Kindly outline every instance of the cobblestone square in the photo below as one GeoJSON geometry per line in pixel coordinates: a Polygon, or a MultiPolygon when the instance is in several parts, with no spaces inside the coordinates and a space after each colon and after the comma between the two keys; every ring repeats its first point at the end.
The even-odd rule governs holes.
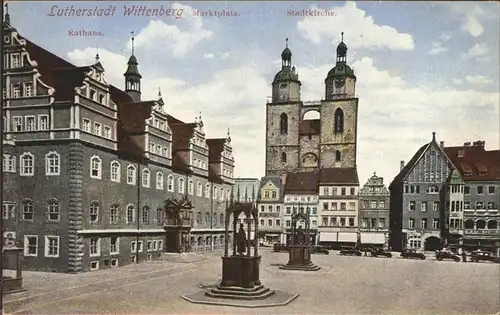
{"type": "Polygon", "coordinates": [[[264,249],[262,253],[261,278],[264,285],[270,288],[300,294],[298,298],[287,306],[261,309],[209,306],[189,303],[179,296],[215,284],[221,277],[220,254],[206,254],[205,260],[195,259],[184,262],[160,261],[76,275],[66,275],[29,272],[25,273],[26,292],[7,296],[5,311],[11,314],[234,314],[496,314],[500,309],[500,269],[498,264],[488,263],[458,263],[450,261],[437,261],[430,254],[425,261],[400,259],[396,252],[391,259],[366,257],[343,257],[332,251],[329,255],[313,255],[313,261],[323,268],[316,272],[297,272],[280,270],[277,265],[287,263],[287,253],[277,253],[264,249]]]}

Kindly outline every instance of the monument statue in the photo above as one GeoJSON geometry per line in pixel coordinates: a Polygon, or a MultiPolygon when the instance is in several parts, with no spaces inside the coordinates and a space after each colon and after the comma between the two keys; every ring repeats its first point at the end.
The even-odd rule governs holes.
{"type": "Polygon", "coordinates": [[[303,231],[301,226],[297,229],[295,237],[296,237],[295,242],[293,242],[297,245],[304,245],[305,243],[305,235],[303,231]]]}
{"type": "Polygon", "coordinates": [[[238,254],[242,254],[246,253],[247,241],[246,234],[244,228],[244,224],[242,223],[240,223],[240,228],[237,235],[237,252],[238,254]]]}

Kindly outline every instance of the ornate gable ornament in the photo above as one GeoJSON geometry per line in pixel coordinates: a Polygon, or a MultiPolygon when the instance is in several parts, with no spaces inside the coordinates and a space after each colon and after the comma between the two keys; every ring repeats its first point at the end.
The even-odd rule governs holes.
{"type": "Polygon", "coordinates": [[[308,222],[308,218],[305,213],[299,212],[292,216],[292,225],[298,222],[302,219],[306,222],[308,222]]]}

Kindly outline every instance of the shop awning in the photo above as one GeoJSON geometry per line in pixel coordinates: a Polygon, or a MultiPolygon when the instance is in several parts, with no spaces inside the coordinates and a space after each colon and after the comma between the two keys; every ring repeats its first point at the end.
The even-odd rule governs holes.
{"type": "Polygon", "coordinates": [[[337,233],[335,233],[321,232],[319,236],[319,242],[337,242],[337,233]]]}
{"type": "Polygon", "coordinates": [[[385,244],[385,237],[384,233],[364,232],[365,233],[362,232],[360,236],[361,244],[385,244]]]}
{"type": "Polygon", "coordinates": [[[351,232],[352,233],[346,232],[339,232],[338,235],[338,242],[349,242],[356,243],[357,241],[357,233],[351,232]]]}

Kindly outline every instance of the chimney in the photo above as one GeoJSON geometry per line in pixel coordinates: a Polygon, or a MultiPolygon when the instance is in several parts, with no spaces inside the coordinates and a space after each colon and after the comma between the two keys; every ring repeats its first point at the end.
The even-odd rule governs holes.
{"type": "Polygon", "coordinates": [[[281,178],[281,182],[283,186],[286,184],[287,173],[282,173],[281,178]]]}
{"type": "Polygon", "coordinates": [[[400,171],[404,168],[405,164],[405,162],[403,159],[400,163],[400,171]]]}
{"type": "Polygon", "coordinates": [[[464,146],[470,146],[471,144],[471,142],[466,142],[465,141],[464,146]]]}
{"type": "Polygon", "coordinates": [[[484,147],[485,141],[478,140],[478,141],[473,142],[473,146],[484,147]]]}
{"type": "Polygon", "coordinates": [[[440,141],[440,147],[443,148],[444,146],[444,141],[440,141]]]}

